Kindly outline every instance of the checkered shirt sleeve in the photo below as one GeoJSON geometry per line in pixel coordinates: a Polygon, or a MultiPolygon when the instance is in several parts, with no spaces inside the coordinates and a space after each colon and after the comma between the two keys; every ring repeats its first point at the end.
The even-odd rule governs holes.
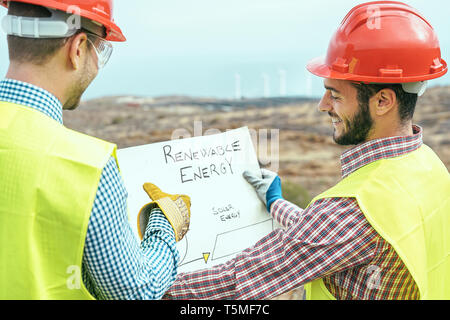
{"type": "Polygon", "coordinates": [[[351,198],[331,198],[317,201],[305,211],[298,211],[297,207],[284,200],[277,200],[272,207],[272,215],[277,221],[285,222],[286,230],[278,229],[268,235],[229,261],[213,268],[191,273],[180,274],[165,297],[167,299],[264,299],[274,297],[314,280],[347,270],[370,261],[374,258],[378,235],[364,217],[357,204],[356,200],[351,198]]]}
{"type": "Polygon", "coordinates": [[[98,299],[160,299],[176,278],[179,256],[172,227],[159,209],[152,211],[143,240],[139,243],[130,226],[127,213],[127,192],[125,188],[114,158],[111,158],[104,169],[99,185],[88,227],[83,260],[83,280],[88,290],[98,299]]]}

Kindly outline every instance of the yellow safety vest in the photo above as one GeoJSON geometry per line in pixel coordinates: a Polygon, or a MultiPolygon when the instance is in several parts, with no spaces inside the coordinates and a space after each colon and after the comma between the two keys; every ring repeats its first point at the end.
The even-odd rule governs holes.
{"type": "Polygon", "coordinates": [[[27,107],[15,104],[0,102],[0,238],[1,242],[0,257],[0,299],[40,299],[44,300],[63,299],[94,299],[86,289],[81,278],[81,266],[87,227],[103,168],[111,156],[116,156],[116,145],[70,130],[42,113],[27,107]]]}
{"type": "MultiPolygon", "coordinates": [[[[334,187],[314,199],[311,204],[320,199],[336,197],[352,197],[356,199],[360,208],[371,225],[395,250],[413,277],[419,289],[421,299],[450,299],[450,176],[448,170],[433,151],[428,146],[424,145],[417,150],[404,156],[376,161],[358,170],[344,179],[334,187]]],[[[321,278],[305,285],[307,299],[316,300],[336,299],[326,288],[321,278]]]]}

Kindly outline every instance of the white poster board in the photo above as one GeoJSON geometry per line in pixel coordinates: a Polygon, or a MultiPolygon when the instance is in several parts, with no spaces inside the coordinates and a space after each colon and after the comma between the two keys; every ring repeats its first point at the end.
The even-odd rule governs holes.
{"type": "Polygon", "coordinates": [[[247,127],[220,134],[170,141],[118,150],[119,164],[128,194],[128,205],[131,225],[137,236],[137,214],[142,207],[150,201],[142,187],[144,183],[150,182],[158,186],[162,191],[173,194],[185,194],[191,196],[191,221],[189,230],[185,238],[177,244],[181,259],[178,271],[185,272],[206,268],[225,262],[244,249],[251,246],[274,229],[274,222],[253,189],[241,175],[246,170],[259,171],[259,166],[253,144],[247,127]]]}

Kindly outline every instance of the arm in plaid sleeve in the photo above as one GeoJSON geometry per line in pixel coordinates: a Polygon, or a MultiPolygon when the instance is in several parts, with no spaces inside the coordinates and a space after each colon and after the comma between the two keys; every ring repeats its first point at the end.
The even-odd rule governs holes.
{"type": "Polygon", "coordinates": [[[127,213],[127,193],[124,186],[114,158],[111,158],[105,167],[100,181],[88,228],[83,259],[83,279],[88,290],[98,299],[159,299],[175,280],[179,256],[175,241],[173,229],[160,210],[152,211],[143,241],[139,243],[130,226],[127,213]]]}
{"type": "Polygon", "coordinates": [[[378,236],[376,232],[367,221],[359,208],[355,199],[344,198],[320,199],[302,213],[301,219],[291,225],[285,230],[276,230],[262,239],[252,247],[247,249],[228,262],[212,268],[191,273],[180,274],[174,284],[164,297],[168,299],[261,299],[274,297],[298,287],[313,280],[346,270],[371,261],[375,256],[378,236]]]}
{"type": "Polygon", "coordinates": [[[297,222],[301,217],[304,211],[304,210],[293,204],[283,199],[279,199],[274,202],[271,207],[271,214],[274,219],[282,226],[286,228],[297,222]]]}

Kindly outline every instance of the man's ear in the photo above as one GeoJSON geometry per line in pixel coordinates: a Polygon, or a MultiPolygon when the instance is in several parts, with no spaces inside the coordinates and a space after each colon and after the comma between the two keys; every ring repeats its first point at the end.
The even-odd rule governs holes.
{"type": "Polygon", "coordinates": [[[375,107],[374,111],[377,116],[382,116],[388,113],[392,110],[398,105],[396,93],[391,89],[386,88],[381,90],[371,98],[371,102],[374,106],[375,107]]]}
{"type": "Polygon", "coordinates": [[[80,33],[72,37],[71,41],[69,43],[69,57],[70,63],[72,67],[74,70],[78,70],[78,69],[82,63],[83,58],[84,59],[83,55],[87,52],[86,51],[85,47],[87,46],[87,37],[85,33],[80,33]]]}

